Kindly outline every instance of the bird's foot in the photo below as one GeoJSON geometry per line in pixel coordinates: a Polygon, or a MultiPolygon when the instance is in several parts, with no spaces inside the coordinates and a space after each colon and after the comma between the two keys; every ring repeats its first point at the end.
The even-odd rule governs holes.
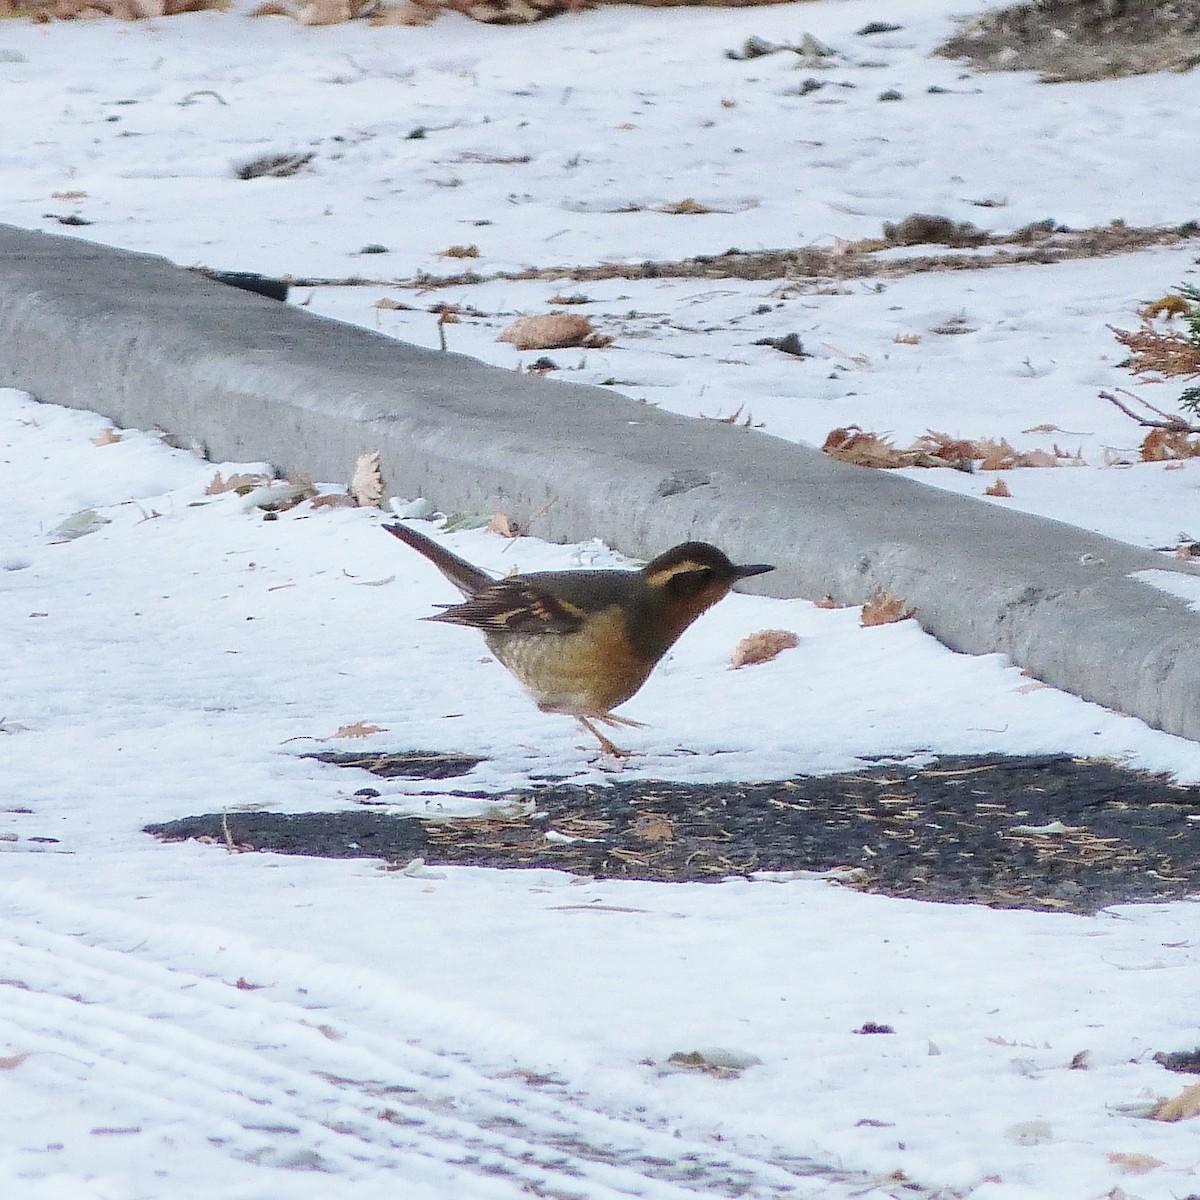
{"type": "Polygon", "coordinates": [[[592,724],[592,720],[599,720],[607,724],[627,724],[635,727],[638,723],[622,719],[614,719],[610,716],[589,718],[578,715],[577,720],[583,727],[597,739],[603,752],[617,759],[625,759],[640,756],[633,752],[618,746],[602,733],[592,724]]]}

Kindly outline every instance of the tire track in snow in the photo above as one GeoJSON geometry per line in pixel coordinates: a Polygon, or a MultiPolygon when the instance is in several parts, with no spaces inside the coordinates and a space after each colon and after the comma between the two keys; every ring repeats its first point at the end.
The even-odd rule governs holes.
{"type": "MultiPolygon", "coordinates": [[[[633,1120],[559,1088],[534,1087],[528,1078],[487,1074],[462,1056],[429,1049],[413,1032],[431,1018],[387,1001],[386,982],[364,988],[365,973],[333,972],[329,964],[292,953],[265,958],[262,949],[199,927],[164,927],[76,906],[14,886],[0,889],[0,1040],[37,1060],[40,1085],[90,1099],[119,1127],[147,1130],[186,1126],[234,1158],[260,1166],[297,1168],[357,1179],[381,1177],[424,1185],[456,1197],[556,1197],[590,1200],[637,1196],[650,1200],[684,1200],[698,1196],[777,1197],[885,1197],[868,1177],[793,1158],[768,1161],[654,1127],[654,1114],[633,1120]],[[273,982],[264,988],[246,985],[244,975],[259,976],[266,969],[273,982]]],[[[436,1043],[454,1044],[453,1022],[443,1022],[436,1043]]]]}

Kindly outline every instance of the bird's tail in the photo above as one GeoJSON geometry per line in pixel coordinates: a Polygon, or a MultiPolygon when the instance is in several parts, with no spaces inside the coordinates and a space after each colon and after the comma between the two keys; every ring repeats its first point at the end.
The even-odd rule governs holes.
{"type": "Polygon", "coordinates": [[[467,597],[471,597],[481,589],[494,581],[493,577],[447,549],[432,539],[402,524],[394,524],[381,526],[388,532],[420,553],[429,560],[467,597]]]}

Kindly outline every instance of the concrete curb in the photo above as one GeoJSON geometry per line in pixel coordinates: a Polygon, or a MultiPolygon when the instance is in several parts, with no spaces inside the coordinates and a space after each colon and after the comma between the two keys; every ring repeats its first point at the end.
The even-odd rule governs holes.
{"type": "Polygon", "coordinates": [[[1200,740],[1200,612],[1130,576],[1143,569],[1194,571],[1161,556],[1070,527],[928,488],[882,471],[855,468],[754,431],[673,416],[610,391],[516,375],[458,355],[426,351],[210,281],[161,259],[0,225],[0,385],[21,388],[48,402],[98,410],[123,426],[160,427],[202,444],[213,459],[260,459],[325,480],[346,479],[358,454],[377,448],[391,490],[426,497],[448,509],[502,510],[519,522],[552,501],[533,529],[539,536],[564,541],[599,536],[624,552],[647,557],[687,537],[714,542],[738,560],[774,561],[779,567],[753,590],[861,603],[878,587],[905,598],[924,627],[954,650],[1005,654],[1037,678],[1180,735],[1200,740]]]}

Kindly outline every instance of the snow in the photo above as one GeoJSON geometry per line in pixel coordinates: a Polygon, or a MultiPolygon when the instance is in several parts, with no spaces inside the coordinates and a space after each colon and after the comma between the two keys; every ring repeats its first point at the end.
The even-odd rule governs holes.
{"type": "MultiPolygon", "coordinates": [[[[582,880],[555,871],[499,871],[285,858],[148,839],[143,825],[203,811],[353,809],[349,774],[301,756],[315,749],[451,749],[487,757],[459,786],[500,796],[548,770],[592,783],[610,777],[570,720],[538,714],[470,632],[418,622],[453,595],[428,564],[378,531],[380,513],[300,506],[268,522],[235,494],[205,495],[211,477],[263,464],[210,464],[135,429],[95,445],[108,421],[0,391],[0,619],[8,632],[0,729],[0,1112],[0,1194],[26,1200],[305,1200],[309,1197],[489,1200],[532,1194],[607,1197],[969,1195],[974,1200],[1176,1199],[1199,1191],[1194,1128],[1144,1120],[1152,1100],[1183,1088],[1150,1055],[1194,1046],[1198,963],[1193,902],[1115,907],[1090,918],[889,900],[801,876],[680,885],[582,880]],[[758,1062],[728,1080],[665,1069],[671,1053],[715,1049],[758,1062]],[[85,509],[108,521],[69,541],[51,532],[85,509]],[[1162,1165],[1130,1176],[1109,1155],[1149,1155],[1162,1165]],[[333,735],[360,720],[383,731],[353,742],[333,735]]],[[[604,383],[689,415],[747,415],[777,436],[815,443],[853,421],[906,443],[929,428],[1079,453],[1085,465],[1005,472],[1013,505],[1150,547],[1197,537],[1197,463],[1138,464],[1139,431],[1096,393],[1130,383],[1107,325],[1133,326],[1138,304],[1195,275],[1194,244],[1071,263],[845,281],[834,289],[731,280],[495,281],[423,292],[387,284],[415,275],[667,258],[876,236],[881,222],[928,210],[1002,232],[1051,216],[1070,225],[1177,223],[1195,214],[1191,73],[1047,88],[1025,75],[976,75],[927,53],[971,4],[929,0],[904,7],[902,32],[866,39],[853,32],[881,14],[857,0],[754,10],[599,10],[513,30],[447,17],[424,29],[318,28],[228,14],[1,28],[0,86],[14,136],[0,141],[0,220],[61,232],[47,211],[93,220],[80,236],[224,269],[380,279],[378,287],[294,289],[310,309],[436,346],[435,302],[464,306],[449,346],[511,368],[541,357],[493,340],[508,321],[574,292],[612,347],[548,352],[567,378],[604,383]],[[830,71],[796,67],[795,55],[729,60],[749,34],[795,43],[806,30],[846,54],[830,71]],[[234,164],[295,150],[316,152],[310,168],[285,179],[236,180],[234,164]],[[801,360],[753,342],[793,331],[814,356],[801,360]],[[730,212],[678,217],[653,210],[689,197],[730,212]],[[808,74],[857,85],[792,94],[808,74]],[[479,259],[445,259],[438,252],[472,242],[479,259]],[[954,317],[973,333],[937,334],[954,317]]],[[[623,733],[635,779],[758,779],[856,768],[865,757],[1062,751],[1200,779],[1196,745],[1038,684],[999,658],[952,655],[910,623],[862,629],[857,611],[734,595],[692,628],[623,712],[649,727],[623,733]],[[794,630],[800,643],[769,664],[728,671],[735,642],[762,627],[794,630]]],[[[496,573],[622,562],[599,542],[565,548],[468,529],[447,544],[496,573]]],[[[474,812],[444,784],[387,781],[381,799],[396,813],[474,812]]],[[[991,477],[925,469],[912,477],[979,497],[991,477]]],[[[1148,586],[1179,589],[1177,574],[1143,572],[1148,586]]]]}

